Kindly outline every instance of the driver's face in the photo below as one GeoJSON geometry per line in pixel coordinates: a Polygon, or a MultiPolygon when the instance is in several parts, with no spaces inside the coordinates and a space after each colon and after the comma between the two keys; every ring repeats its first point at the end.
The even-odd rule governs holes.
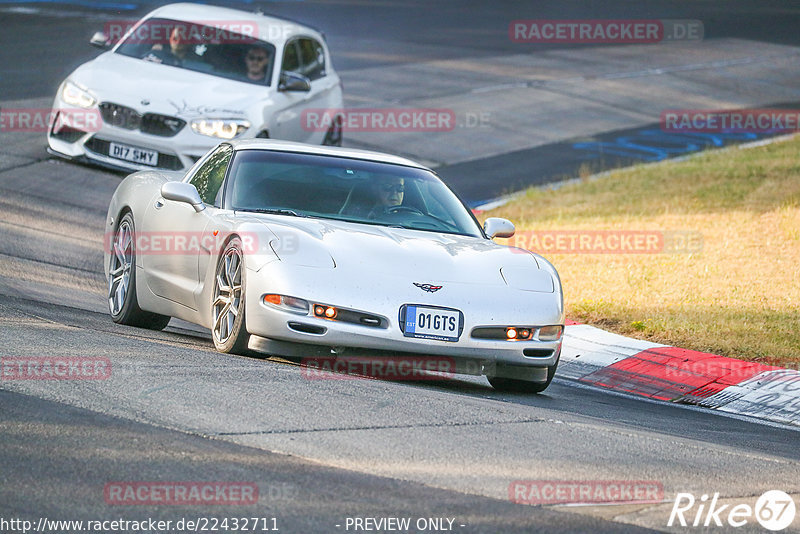
{"type": "Polygon", "coordinates": [[[377,184],[377,193],[380,204],[384,206],[396,206],[402,204],[404,196],[404,179],[400,178],[393,179],[382,181],[377,184]]]}

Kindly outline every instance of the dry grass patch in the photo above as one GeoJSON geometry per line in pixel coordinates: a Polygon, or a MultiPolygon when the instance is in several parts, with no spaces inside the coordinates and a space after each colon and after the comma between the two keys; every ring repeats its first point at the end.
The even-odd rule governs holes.
{"type": "Polygon", "coordinates": [[[704,246],[696,253],[623,254],[545,254],[562,276],[568,317],[633,337],[745,359],[796,367],[800,362],[800,151],[800,138],[761,147],[707,152],[687,160],[629,168],[595,180],[572,184],[557,190],[530,189],[522,198],[483,215],[513,219],[519,231],[593,231],[598,230],[699,232],[704,246]]]}

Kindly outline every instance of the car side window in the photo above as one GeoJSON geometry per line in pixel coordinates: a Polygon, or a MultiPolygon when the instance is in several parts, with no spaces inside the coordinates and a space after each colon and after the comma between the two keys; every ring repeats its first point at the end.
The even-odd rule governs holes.
{"type": "Polygon", "coordinates": [[[282,62],[282,72],[299,72],[300,65],[296,45],[296,41],[291,41],[286,45],[282,62]]]}
{"type": "Polygon", "coordinates": [[[325,56],[324,49],[320,43],[313,39],[309,38],[302,38],[297,41],[300,54],[300,58],[301,64],[300,69],[300,73],[312,80],[318,79],[326,75],[325,68],[325,56]]]}
{"type": "Polygon", "coordinates": [[[207,159],[195,173],[189,182],[196,187],[204,203],[220,207],[219,196],[224,178],[233,153],[233,148],[229,145],[222,145],[214,152],[207,159]]]}
{"type": "Polygon", "coordinates": [[[299,38],[288,43],[285,49],[282,67],[283,72],[289,71],[303,75],[312,81],[320,78],[326,76],[325,55],[324,49],[319,42],[311,38],[299,38]]]}

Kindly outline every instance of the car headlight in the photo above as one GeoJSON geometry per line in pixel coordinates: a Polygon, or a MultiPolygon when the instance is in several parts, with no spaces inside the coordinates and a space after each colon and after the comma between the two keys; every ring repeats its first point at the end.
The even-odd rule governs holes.
{"type": "Polygon", "coordinates": [[[551,325],[547,326],[544,326],[539,329],[538,338],[541,341],[556,341],[561,338],[563,331],[563,326],[559,325],[551,325]]]}
{"type": "Polygon", "coordinates": [[[276,294],[266,294],[261,297],[264,303],[284,310],[305,315],[309,312],[309,305],[308,301],[299,298],[276,294]]]}
{"type": "Polygon", "coordinates": [[[250,124],[247,120],[233,119],[198,119],[191,122],[191,127],[194,132],[206,136],[215,137],[223,139],[232,139],[238,136],[250,128],[250,124]]]}
{"type": "Polygon", "coordinates": [[[96,104],[96,99],[88,92],[75,85],[74,83],[67,81],[63,87],[61,96],[63,101],[70,105],[85,108],[90,108],[96,104]]]}

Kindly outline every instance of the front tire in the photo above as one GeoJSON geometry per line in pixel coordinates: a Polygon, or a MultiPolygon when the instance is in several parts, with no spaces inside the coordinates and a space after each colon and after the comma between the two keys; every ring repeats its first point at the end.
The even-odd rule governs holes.
{"type": "Polygon", "coordinates": [[[558,361],[554,364],[547,367],[547,377],[546,381],[542,383],[523,380],[500,377],[487,377],[489,382],[495,390],[506,392],[529,393],[541,393],[549,386],[555,374],[558,365],[558,361]]]}
{"type": "Polygon", "coordinates": [[[120,324],[157,330],[165,329],[171,317],[163,315],[145,311],[139,307],[136,295],[136,267],[135,228],[132,213],[127,212],[120,220],[116,228],[111,246],[109,268],[108,305],[113,322],[120,324]]]}
{"type": "Polygon", "coordinates": [[[242,246],[241,240],[237,237],[233,237],[228,243],[217,264],[215,278],[212,306],[212,337],[217,350],[224,353],[246,354],[248,350],[249,335],[246,330],[245,311],[245,283],[242,246]]]}

